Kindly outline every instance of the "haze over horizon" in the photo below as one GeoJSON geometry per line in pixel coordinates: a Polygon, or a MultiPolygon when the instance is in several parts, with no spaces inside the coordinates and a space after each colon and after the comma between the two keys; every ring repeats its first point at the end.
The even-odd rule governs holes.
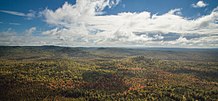
{"type": "Polygon", "coordinates": [[[218,0],[169,0],[161,1],[143,0],[145,1],[137,0],[134,1],[130,0],[60,0],[51,2],[44,0],[43,1],[37,0],[26,0],[12,1],[14,2],[2,0],[0,3],[0,46],[36,46],[47,45],[64,46],[77,47],[75,46],[84,47],[166,47],[189,48],[218,48],[218,0]]]}

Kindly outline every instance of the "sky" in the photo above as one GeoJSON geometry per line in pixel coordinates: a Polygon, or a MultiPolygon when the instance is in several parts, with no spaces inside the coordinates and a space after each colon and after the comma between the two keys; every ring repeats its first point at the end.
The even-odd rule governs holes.
{"type": "Polygon", "coordinates": [[[218,0],[53,0],[55,1],[47,0],[0,0],[0,46],[35,46],[50,45],[76,47],[168,47],[191,48],[218,48],[218,0]]]}

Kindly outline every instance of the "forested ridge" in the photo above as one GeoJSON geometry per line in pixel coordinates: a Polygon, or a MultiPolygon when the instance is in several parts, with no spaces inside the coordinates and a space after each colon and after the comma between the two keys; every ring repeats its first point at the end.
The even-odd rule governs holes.
{"type": "Polygon", "coordinates": [[[39,100],[48,101],[52,100],[61,101],[70,101],[81,100],[96,101],[115,100],[124,101],[133,100],[137,101],[139,100],[143,101],[147,100],[184,101],[188,100],[193,101],[197,100],[202,101],[218,101],[218,49],[180,49],[146,48],[100,48],[68,47],[46,46],[29,47],[15,46],[0,46],[0,100],[5,101],[21,101],[25,100],[30,101],[39,100]]]}

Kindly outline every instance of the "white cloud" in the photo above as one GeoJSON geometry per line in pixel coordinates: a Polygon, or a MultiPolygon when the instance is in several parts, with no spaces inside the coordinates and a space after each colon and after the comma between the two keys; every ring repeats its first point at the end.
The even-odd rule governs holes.
{"type": "Polygon", "coordinates": [[[36,36],[32,35],[35,31],[36,33],[36,27],[32,27],[28,29],[21,33],[18,33],[14,31],[14,30],[10,28],[6,31],[0,32],[0,45],[3,46],[1,45],[5,46],[3,45],[10,46],[31,46],[48,45],[58,45],[63,42],[55,41],[53,40],[59,40],[55,37],[51,36],[42,36],[44,35],[36,36]]]}
{"type": "MultiPolygon", "coordinates": [[[[218,8],[216,8],[208,15],[195,19],[190,19],[182,17],[181,9],[172,9],[167,13],[160,15],[151,15],[151,12],[146,11],[139,13],[122,12],[116,15],[100,15],[104,8],[108,6],[111,7],[114,3],[108,0],[95,0],[97,1],[89,0],[78,0],[76,4],[72,5],[66,2],[63,6],[54,11],[47,9],[43,11],[43,13],[46,22],[50,25],[54,26],[56,28],[43,32],[44,35],[49,35],[58,37],[60,40],[74,43],[77,42],[86,43],[86,45],[125,45],[129,44],[138,45],[145,45],[149,44],[151,45],[156,44],[152,42],[159,43],[155,40],[159,40],[163,44],[168,44],[185,43],[189,41],[188,39],[181,37],[173,42],[162,42],[164,38],[161,34],[174,33],[180,34],[182,36],[188,34],[205,34],[212,35],[218,33],[218,24],[216,23],[218,20],[218,8]],[[149,36],[148,33],[154,33],[149,36]]],[[[70,44],[73,46],[76,44],[70,44]]]]}
{"type": "Polygon", "coordinates": [[[36,31],[36,27],[32,27],[28,29],[25,31],[26,36],[27,35],[31,35],[36,31]]]}
{"type": "Polygon", "coordinates": [[[0,12],[9,14],[18,16],[27,17],[27,19],[31,19],[36,16],[34,11],[30,10],[29,13],[25,13],[27,14],[20,12],[7,10],[0,10],[0,12]]]}
{"type": "MultiPolygon", "coordinates": [[[[108,7],[110,8],[116,5],[121,1],[117,0],[77,0],[75,5],[70,4],[66,2],[63,6],[55,10],[46,9],[41,13],[44,18],[45,22],[54,27],[41,33],[46,38],[38,37],[35,39],[32,35],[30,39],[26,39],[30,42],[24,42],[30,44],[31,40],[40,40],[42,41],[39,43],[35,42],[34,44],[51,44],[55,45],[78,46],[142,46],[151,46],[184,47],[218,47],[218,40],[216,39],[218,36],[218,23],[217,25],[218,17],[218,8],[215,8],[210,14],[194,19],[189,19],[182,16],[181,9],[173,9],[164,14],[156,14],[152,15],[150,11],[144,11],[139,13],[123,12],[116,15],[102,15],[104,8],[108,7]],[[185,37],[191,34],[199,35],[199,37],[190,38],[185,37]],[[173,38],[170,41],[166,35],[170,33],[173,38]],[[178,38],[172,36],[177,34],[178,38]],[[205,37],[200,37],[201,36],[207,36],[205,37]]],[[[33,27],[29,29],[31,33],[37,29],[33,27]]],[[[18,41],[23,41],[21,37],[18,41]]],[[[16,41],[16,38],[12,39],[16,41]]],[[[27,30],[25,33],[29,32],[27,30]]]]}
{"type": "Polygon", "coordinates": [[[102,12],[101,12],[106,6],[110,8],[114,5],[116,5],[121,1],[119,0],[77,0],[75,5],[72,5],[66,2],[65,3],[62,7],[54,11],[47,9],[42,12],[46,19],[46,22],[49,24],[53,25],[60,26],[60,25],[65,27],[78,26],[76,25],[81,24],[85,21],[84,20],[88,19],[92,16],[98,15],[104,13],[102,12]],[[80,23],[77,23],[78,22],[80,23]]]}
{"type": "Polygon", "coordinates": [[[176,41],[170,41],[167,43],[174,44],[179,44],[177,43],[182,44],[184,44],[189,41],[187,39],[183,37],[179,37],[176,41]]]}
{"type": "Polygon", "coordinates": [[[22,25],[19,23],[8,23],[11,25],[22,25]]]}
{"type": "Polygon", "coordinates": [[[202,1],[198,1],[196,4],[192,4],[192,7],[196,8],[200,8],[205,7],[209,4],[206,4],[206,3],[202,1]]]}
{"type": "Polygon", "coordinates": [[[1,12],[14,15],[19,16],[26,16],[24,13],[12,11],[4,10],[0,10],[0,12],[1,12]]]}

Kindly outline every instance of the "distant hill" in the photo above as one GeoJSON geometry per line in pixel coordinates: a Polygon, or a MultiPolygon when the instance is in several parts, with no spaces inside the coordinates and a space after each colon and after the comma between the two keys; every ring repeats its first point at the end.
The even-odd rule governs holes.
{"type": "Polygon", "coordinates": [[[169,60],[177,60],[198,61],[218,61],[218,49],[198,49],[178,48],[117,48],[107,48],[89,47],[91,48],[83,47],[69,47],[49,46],[0,46],[0,58],[5,59],[28,59],[33,58],[38,59],[36,58],[43,59],[47,59],[68,58],[123,58],[131,56],[143,56],[146,58],[169,60]]]}

